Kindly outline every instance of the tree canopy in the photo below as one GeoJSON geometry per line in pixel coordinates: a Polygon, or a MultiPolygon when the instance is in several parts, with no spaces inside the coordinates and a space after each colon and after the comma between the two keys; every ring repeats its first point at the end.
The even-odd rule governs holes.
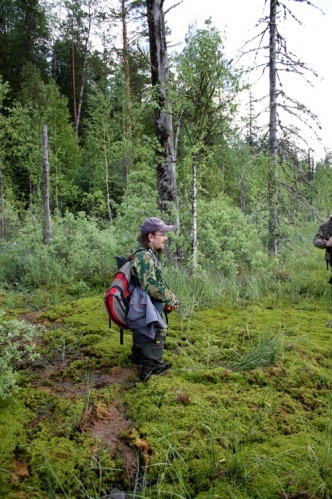
{"type": "Polygon", "coordinates": [[[294,217],[294,208],[301,219],[329,211],[329,202],[318,195],[320,183],[327,179],[330,164],[315,165],[309,151],[298,148],[299,128],[288,129],[278,109],[305,114],[306,118],[315,118],[304,105],[287,96],[287,88],[277,86],[282,71],[291,70],[301,76],[306,67],[287,48],[286,39],[278,31],[278,18],[292,15],[290,8],[279,0],[269,0],[270,12],[261,22],[264,29],[258,37],[261,50],[263,37],[270,33],[267,61],[260,71],[270,70],[270,108],[269,140],[264,130],[256,126],[253,107],[246,116],[239,116],[238,104],[244,84],[242,74],[226,56],[224,45],[225,34],[218,31],[208,19],[203,28],[189,27],[183,49],[169,53],[167,42],[169,31],[162,1],[114,1],[107,5],[99,0],[67,0],[62,6],[36,0],[6,0],[1,4],[0,55],[1,136],[0,147],[0,166],[2,225],[1,233],[4,238],[8,202],[20,217],[30,209],[43,213],[43,131],[46,124],[48,132],[50,214],[83,211],[113,224],[127,216],[126,211],[131,209],[138,224],[141,216],[150,216],[151,205],[161,216],[177,222],[178,243],[188,250],[177,255],[197,266],[202,258],[199,248],[202,237],[201,221],[207,215],[201,209],[221,196],[258,227],[261,243],[274,252],[287,237],[287,226],[294,217]],[[144,209],[139,198],[147,187],[151,198],[144,209]],[[250,131],[241,129],[241,122],[250,123],[250,131]]]}

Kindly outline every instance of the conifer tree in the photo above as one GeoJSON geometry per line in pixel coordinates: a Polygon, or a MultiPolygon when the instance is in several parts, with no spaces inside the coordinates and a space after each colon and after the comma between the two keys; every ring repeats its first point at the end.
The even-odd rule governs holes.
{"type": "Polygon", "coordinates": [[[10,88],[10,97],[15,98],[20,88],[22,80],[22,69],[25,65],[28,62],[37,67],[44,81],[46,81],[48,65],[47,60],[47,56],[49,40],[49,33],[47,16],[44,8],[39,0],[2,0],[0,3],[0,73],[5,81],[9,82],[10,88]]]}

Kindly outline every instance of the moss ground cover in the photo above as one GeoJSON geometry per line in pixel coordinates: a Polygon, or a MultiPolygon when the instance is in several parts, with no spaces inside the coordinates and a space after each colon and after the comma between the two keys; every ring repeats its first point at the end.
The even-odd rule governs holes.
{"type": "Polygon", "coordinates": [[[221,303],[181,316],[181,312],[171,314],[165,359],[173,363],[170,371],[143,384],[138,382],[137,369],[128,362],[131,340],[129,334],[125,334],[125,344],[121,347],[117,328],[109,330],[101,293],[80,299],[63,300],[61,304],[45,306],[37,311],[32,296],[1,294],[1,302],[8,317],[22,317],[46,326],[47,332],[40,337],[38,345],[41,355],[37,361],[18,366],[20,391],[0,407],[1,450],[0,457],[0,489],[2,497],[103,498],[122,492],[123,497],[151,498],[293,498],[297,497],[330,498],[332,493],[332,339],[331,290],[313,264],[304,276],[291,281],[283,278],[280,290],[257,300],[239,299],[234,303],[221,303]]]}

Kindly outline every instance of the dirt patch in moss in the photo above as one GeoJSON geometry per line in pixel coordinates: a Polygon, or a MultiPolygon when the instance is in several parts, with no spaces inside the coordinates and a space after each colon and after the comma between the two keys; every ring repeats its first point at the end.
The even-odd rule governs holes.
{"type": "Polygon", "coordinates": [[[120,411],[116,401],[109,405],[99,403],[95,403],[85,412],[81,427],[83,431],[88,432],[98,441],[102,443],[104,447],[111,450],[112,454],[120,453],[128,476],[131,480],[135,477],[137,462],[137,453],[133,447],[129,447],[120,439],[123,432],[133,427],[133,422],[125,417],[125,415],[120,411]]]}
{"type": "Polygon", "coordinates": [[[49,392],[62,397],[68,398],[73,398],[77,396],[86,396],[87,390],[94,389],[101,389],[114,384],[124,384],[135,381],[137,377],[136,370],[128,367],[112,367],[109,372],[94,372],[89,378],[89,382],[76,382],[66,376],[66,370],[70,365],[70,361],[66,361],[61,364],[61,366],[49,364],[42,370],[38,371],[38,377],[32,382],[32,386],[37,389],[49,392]]]}
{"type": "MultiPolygon", "coordinates": [[[[67,399],[75,399],[79,397],[85,397],[89,389],[99,390],[115,384],[120,385],[136,380],[137,374],[135,369],[128,367],[123,367],[117,366],[109,369],[109,371],[94,372],[89,378],[88,387],[86,382],[76,382],[66,376],[66,371],[72,361],[68,359],[67,360],[54,364],[49,363],[40,370],[40,361],[38,362],[37,371],[37,377],[32,385],[35,389],[67,399]]],[[[121,441],[121,434],[133,426],[133,422],[125,417],[124,413],[120,411],[116,402],[109,405],[98,402],[92,402],[84,414],[83,420],[80,426],[81,431],[88,433],[106,449],[110,451],[112,455],[120,453],[128,476],[131,480],[135,475],[137,463],[137,453],[133,447],[127,445],[121,441]]]]}

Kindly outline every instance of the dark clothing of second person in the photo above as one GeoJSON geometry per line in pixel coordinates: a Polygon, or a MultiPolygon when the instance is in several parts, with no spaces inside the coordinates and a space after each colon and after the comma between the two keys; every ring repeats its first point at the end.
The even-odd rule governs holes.
{"type": "Polygon", "coordinates": [[[326,243],[332,235],[332,214],[325,222],[321,224],[318,231],[315,236],[313,240],[313,244],[317,247],[319,248],[326,249],[326,243]]]}
{"type": "Polygon", "coordinates": [[[325,250],[325,259],[328,265],[332,266],[332,247],[327,247],[326,244],[330,237],[332,237],[332,214],[326,221],[321,224],[318,231],[315,236],[313,240],[313,244],[317,247],[325,250]]]}

